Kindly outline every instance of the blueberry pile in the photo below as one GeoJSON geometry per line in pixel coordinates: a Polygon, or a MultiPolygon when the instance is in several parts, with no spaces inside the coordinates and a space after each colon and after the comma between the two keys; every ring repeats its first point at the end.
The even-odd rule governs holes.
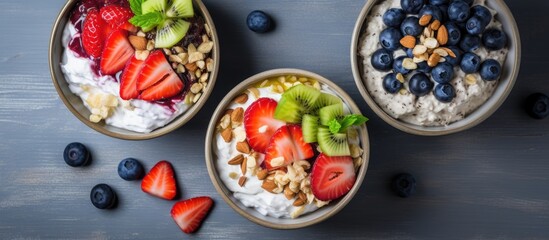
{"type": "Polygon", "coordinates": [[[392,71],[383,78],[383,88],[389,93],[394,94],[399,92],[404,88],[405,76],[412,74],[408,79],[409,91],[416,96],[421,97],[432,91],[436,99],[442,102],[451,102],[455,96],[455,90],[451,82],[454,76],[454,72],[460,69],[475,81],[476,77],[470,74],[478,73],[484,81],[493,81],[499,79],[501,72],[501,65],[494,59],[482,59],[474,52],[482,47],[490,51],[497,51],[507,46],[507,36],[502,30],[487,27],[492,20],[492,14],[486,7],[478,5],[472,6],[473,0],[400,0],[401,8],[391,8],[384,13],[382,19],[386,27],[379,35],[379,42],[382,47],[374,52],[371,57],[371,63],[374,68],[380,71],[392,71]],[[394,58],[394,54],[399,49],[403,50],[407,55],[394,58]]]}

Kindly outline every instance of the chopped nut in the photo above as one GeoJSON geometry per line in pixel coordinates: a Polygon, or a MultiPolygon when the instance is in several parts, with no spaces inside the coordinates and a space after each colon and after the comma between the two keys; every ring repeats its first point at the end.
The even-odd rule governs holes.
{"type": "Polygon", "coordinates": [[[315,200],[315,207],[316,205],[319,209],[320,208],[330,203],[330,201],[324,201],[316,199],[315,200]]]}
{"type": "Polygon", "coordinates": [[[207,34],[203,34],[202,37],[202,41],[205,42],[210,42],[210,40],[207,34]]]}
{"type": "Polygon", "coordinates": [[[405,95],[409,92],[404,88],[403,88],[399,90],[399,94],[404,95],[405,95]]]}
{"type": "Polygon", "coordinates": [[[238,142],[236,145],[236,150],[239,152],[247,154],[250,153],[250,148],[247,142],[245,141],[241,142],[238,142]]]}
{"type": "Polygon", "coordinates": [[[202,94],[203,93],[199,93],[195,95],[192,101],[194,103],[196,103],[200,98],[202,94]]]}
{"type": "Polygon", "coordinates": [[[155,41],[153,40],[149,40],[147,43],[146,50],[150,51],[154,50],[155,46],[155,41]]]}
{"type": "Polygon", "coordinates": [[[291,181],[289,184],[289,186],[290,190],[294,192],[295,193],[299,192],[300,188],[299,190],[300,186],[300,183],[296,181],[291,181]]]}
{"type": "Polygon", "coordinates": [[[167,55],[169,55],[167,56],[172,55],[172,53],[170,49],[164,48],[162,49],[166,56],[167,55]]]}
{"type": "Polygon", "coordinates": [[[413,55],[420,55],[426,52],[427,51],[427,47],[423,45],[418,44],[418,45],[414,46],[412,51],[413,55]]]}
{"type": "Polygon", "coordinates": [[[136,50],[135,53],[135,58],[142,61],[146,60],[149,55],[150,52],[147,50],[136,50]]]}
{"type": "Polygon", "coordinates": [[[429,67],[433,67],[437,65],[439,62],[441,57],[437,53],[433,53],[433,55],[432,53],[427,61],[427,63],[429,67]]]}
{"type": "Polygon", "coordinates": [[[224,129],[221,133],[222,138],[223,138],[226,143],[230,142],[232,139],[232,132],[230,128],[228,128],[224,129]]]}
{"type": "Polygon", "coordinates": [[[204,54],[200,52],[192,52],[194,53],[189,52],[188,62],[191,63],[193,63],[204,59],[204,54]]]}
{"type": "Polygon", "coordinates": [[[93,114],[91,116],[90,114],[89,120],[94,123],[97,123],[101,121],[102,119],[100,116],[93,114]]]}
{"type": "Polygon", "coordinates": [[[412,60],[414,59],[408,58],[404,58],[402,64],[403,68],[410,70],[418,69],[417,68],[417,64],[412,60]]]}
{"type": "Polygon", "coordinates": [[[173,63],[173,62],[182,63],[182,59],[179,56],[175,55],[169,55],[168,60],[173,63]]]}
{"type": "Polygon", "coordinates": [[[188,62],[188,54],[186,53],[178,53],[177,55],[181,60],[181,62],[179,63],[183,64],[187,64],[188,62]]]}
{"type": "Polygon", "coordinates": [[[241,168],[242,175],[246,175],[247,171],[247,161],[242,161],[241,166],[240,164],[241,168]]]}
{"type": "Polygon", "coordinates": [[[433,49],[438,47],[439,45],[438,41],[435,38],[429,37],[430,38],[426,38],[424,44],[427,48],[433,49]]]}
{"type": "Polygon", "coordinates": [[[438,31],[441,25],[441,22],[439,20],[435,19],[431,24],[430,26],[431,28],[432,29],[436,31],[437,29],[438,31]]]}
{"type": "Polygon", "coordinates": [[[206,83],[209,77],[209,73],[207,72],[206,72],[202,74],[200,78],[200,82],[203,82],[205,87],[206,85],[206,83]]]}
{"type": "Polygon", "coordinates": [[[249,154],[251,155],[247,156],[247,167],[252,169],[256,168],[257,164],[256,158],[254,154],[249,154]]]}
{"type": "Polygon", "coordinates": [[[194,94],[191,92],[189,92],[185,97],[185,101],[184,99],[185,104],[192,104],[192,101],[194,97],[194,94]]]}
{"type": "Polygon", "coordinates": [[[254,95],[254,96],[257,100],[260,96],[260,93],[258,89],[254,87],[250,87],[252,88],[248,88],[247,91],[254,95]]]}
{"type": "Polygon", "coordinates": [[[238,177],[238,173],[234,172],[230,172],[229,175],[230,178],[236,180],[238,177]]]}
{"type": "Polygon", "coordinates": [[[142,31],[138,31],[136,35],[140,37],[146,37],[146,33],[145,33],[142,31]]]}
{"type": "Polygon", "coordinates": [[[473,85],[477,84],[477,79],[475,75],[473,74],[468,74],[466,75],[465,76],[465,81],[467,85],[473,85]]]}
{"type": "Polygon", "coordinates": [[[246,140],[246,133],[243,127],[241,126],[235,127],[233,131],[235,139],[237,142],[241,142],[246,140]]]}
{"type": "Polygon", "coordinates": [[[445,47],[440,48],[444,50],[449,54],[447,55],[451,56],[453,58],[457,57],[456,56],[454,52],[450,49],[445,47]]]}
{"type": "Polygon", "coordinates": [[[196,63],[199,69],[204,69],[205,67],[205,62],[202,60],[198,61],[196,63]]]}
{"type": "Polygon", "coordinates": [[[405,79],[403,75],[401,73],[397,73],[396,76],[396,78],[399,82],[404,83],[405,79]]]}
{"type": "Polygon", "coordinates": [[[276,157],[271,160],[271,162],[270,162],[272,167],[278,167],[283,165],[285,161],[284,157],[276,157]]]}
{"type": "Polygon", "coordinates": [[[211,30],[210,26],[206,23],[204,25],[206,32],[208,35],[209,36],[211,36],[211,30]]]}
{"type": "Polygon", "coordinates": [[[421,18],[419,20],[419,25],[422,26],[427,26],[430,22],[432,18],[432,15],[428,14],[421,16],[421,18]]]}
{"type": "Polygon", "coordinates": [[[309,161],[305,160],[300,160],[293,163],[294,166],[299,166],[305,170],[308,170],[310,167],[311,166],[309,161]]]}
{"type": "Polygon", "coordinates": [[[445,57],[448,56],[448,51],[447,53],[444,49],[440,48],[437,48],[433,50],[433,53],[435,53],[441,56],[441,57],[445,57]]]}
{"type": "Polygon", "coordinates": [[[244,93],[240,95],[235,98],[234,101],[235,103],[242,104],[246,103],[248,100],[248,95],[245,93],[244,93]]]}
{"type": "Polygon", "coordinates": [[[206,54],[211,52],[212,48],[213,48],[214,42],[203,42],[198,48],[197,50],[202,53],[206,54]]]}
{"type": "Polygon", "coordinates": [[[109,113],[109,108],[105,106],[102,106],[100,109],[100,113],[99,115],[104,119],[106,119],[108,117],[109,113]]]}
{"type": "Polygon", "coordinates": [[[176,46],[172,48],[172,50],[179,54],[180,53],[184,53],[184,48],[180,46],[176,46]]]}
{"type": "Polygon", "coordinates": [[[240,165],[243,161],[244,160],[244,156],[241,154],[239,154],[237,155],[228,161],[228,164],[231,165],[240,165]]]}
{"type": "Polygon", "coordinates": [[[190,54],[196,52],[197,50],[195,46],[193,45],[195,44],[190,43],[187,48],[187,52],[190,54]]]}
{"type": "Polygon", "coordinates": [[[196,94],[200,92],[202,88],[202,84],[200,83],[194,83],[191,87],[191,92],[196,94]]]}
{"type": "MultiPolygon", "coordinates": [[[[431,26],[428,26],[424,28],[422,36],[425,36],[426,38],[430,37],[433,31],[432,30],[430,27],[431,26]]],[[[424,43],[423,40],[422,43],[424,43]]]]}
{"type": "Polygon", "coordinates": [[[268,175],[268,171],[267,169],[264,169],[260,170],[257,174],[257,176],[259,180],[264,180],[267,176],[268,175]]]}
{"type": "Polygon", "coordinates": [[[234,110],[231,114],[231,119],[233,126],[236,126],[242,123],[243,122],[244,114],[244,110],[242,107],[238,107],[234,109],[234,110]]]}
{"type": "Polygon", "coordinates": [[[364,160],[360,157],[356,157],[358,158],[354,158],[353,161],[354,168],[357,169],[362,165],[363,161],[364,160]]]}
{"type": "Polygon", "coordinates": [[[185,67],[188,71],[192,72],[195,72],[198,68],[199,67],[195,64],[197,63],[187,63],[186,65],[185,63],[185,67]]]}
{"type": "Polygon", "coordinates": [[[239,186],[243,187],[245,185],[247,178],[245,176],[241,176],[238,181],[239,186]]]}
{"type": "Polygon", "coordinates": [[[269,192],[273,192],[274,189],[278,187],[277,186],[274,182],[275,181],[271,180],[265,179],[267,180],[264,180],[261,186],[264,189],[269,192]]]}
{"type": "Polygon", "coordinates": [[[214,63],[213,59],[209,58],[207,59],[206,60],[206,68],[208,72],[212,72],[213,70],[214,65],[213,65],[214,63]]]}
{"type": "Polygon", "coordinates": [[[300,198],[296,199],[293,203],[293,206],[297,206],[296,207],[304,205],[306,202],[300,198]]]}
{"type": "Polygon", "coordinates": [[[289,185],[286,185],[284,188],[284,194],[286,198],[286,199],[290,200],[294,198],[296,194],[290,189],[289,185]]]}
{"type": "Polygon", "coordinates": [[[414,47],[416,44],[416,39],[415,37],[410,35],[405,35],[400,41],[401,45],[407,48],[414,48],[414,47]]]}
{"type": "MultiPolygon", "coordinates": [[[[222,129],[225,129],[229,127],[231,123],[230,118],[230,113],[226,113],[221,119],[220,121],[220,125],[222,129]]],[[[232,113],[232,108],[231,111],[232,113]]]]}
{"type": "Polygon", "coordinates": [[[351,156],[354,158],[356,158],[362,155],[363,151],[359,146],[355,144],[351,144],[350,147],[351,156]]]}
{"type": "Polygon", "coordinates": [[[146,38],[138,36],[130,35],[128,38],[129,41],[132,46],[137,50],[146,50],[147,48],[147,42],[148,42],[146,38]]]}
{"type": "Polygon", "coordinates": [[[297,196],[298,198],[305,202],[306,200],[307,202],[307,197],[305,193],[301,191],[297,194],[297,196]]]}
{"type": "Polygon", "coordinates": [[[291,218],[296,218],[303,214],[305,210],[305,206],[298,206],[300,207],[296,207],[295,209],[290,215],[291,218]]]}
{"type": "Polygon", "coordinates": [[[185,73],[186,71],[185,66],[181,64],[178,64],[177,69],[176,67],[176,72],[179,73],[185,73]]]}

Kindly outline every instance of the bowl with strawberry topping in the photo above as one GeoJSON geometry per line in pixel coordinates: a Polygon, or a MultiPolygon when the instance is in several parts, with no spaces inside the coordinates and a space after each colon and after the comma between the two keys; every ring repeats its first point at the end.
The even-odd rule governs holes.
{"type": "Polygon", "coordinates": [[[58,93],[69,110],[80,120],[88,126],[106,135],[123,139],[137,140],[154,138],[170,132],[188,122],[202,107],[213,89],[217,75],[219,62],[219,46],[216,31],[211,18],[204,4],[199,0],[75,0],[67,2],[61,11],[55,24],[50,41],[49,61],[52,79],[58,93]]]}
{"type": "Polygon", "coordinates": [[[283,229],[300,228],[320,222],[337,213],[350,201],[358,190],[365,176],[369,157],[369,142],[365,123],[368,119],[360,114],[360,110],[346,93],[334,83],[319,75],[307,71],[295,69],[276,69],[257,74],[245,80],[228,93],[215,111],[208,127],[205,150],[207,167],[211,179],[218,192],[233,209],[251,221],[267,227],[283,229]]]}

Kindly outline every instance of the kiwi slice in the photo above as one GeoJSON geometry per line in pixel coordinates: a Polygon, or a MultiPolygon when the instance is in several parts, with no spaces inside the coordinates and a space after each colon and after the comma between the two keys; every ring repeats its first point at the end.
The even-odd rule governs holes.
{"type": "Polygon", "coordinates": [[[308,143],[317,142],[317,135],[319,124],[319,118],[316,116],[308,114],[304,114],[302,118],[302,129],[303,137],[304,141],[308,143]]]}
{"type": "Polygon", "coordinates": [[[344,112],[343,107],[343,103],[337,103],[335,104],[326,106],[319,109],[319,116],[321,125],[323,125],[328,126],[330,121],[334,119],[339,119],[343,117],[344,112]]]}
{"type": "Polygon", "coordinates": [[[146,14],[152,12],[161,12],[163,13],[165,9],[167,4],[167,0],[147,0],[142,3],[142,14],[146,14]]]}
{"type": "Polygon", "coordinates": [[[329,156],[350,156],[350,151],[346,133],[333,133],[326,127],[322,126],[318,128],[317,138],[319,146],[323,153],[329,156]]]}
{"type": "Polygon", "coordinates": [[[342,100],[338,97],[334,95],[327,93],[321,93],[320,95],[311,107],[312,108],[308,111],[312,114],[317,115],[320,108],[331,105],[339,103],[342,103],[342,100]]]}
{"type": "Polygon", "coordinates": [[[155,48],[168,48],[174,45],[180,41],[185,35],[190,27],[190,23],[182,19],[167,19],[157,27],[157,33],[155,41],[155,48]]]}
{"type": "Polygon", "coordinates": [[[291,123],[301,123],[302,117],[304,114],[308,113],[310,108],[315,101],[320,95],[322,93],[315,88],[301,84],[292,87],[285,92],[282,96],[279,102],[275,111],[274,118],[285,121],[291,123]]]}
{"type": "Polygon", "coordinates": [[[192,3],[192,0],[173,0],[171,5],[170,5],[166,11],[166,16],[171,17],[176,17],[189,18],[194,16],[194,11],[192,3]]]}

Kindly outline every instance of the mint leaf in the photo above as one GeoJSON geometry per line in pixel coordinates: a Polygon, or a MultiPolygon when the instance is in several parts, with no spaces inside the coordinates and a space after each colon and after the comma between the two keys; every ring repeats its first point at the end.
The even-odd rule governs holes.
{"type": "Polygon", "coordinates": [[[131,9],[135,16],[136,15],[142,15],[142,3],[145,1],[143,0],[129,0],[130,6],[131,9]]]}
{"type": "Polygon", "coordinates": [[[142,28],[152,28],[160,24],[163,20],[163,15],[159,12],[151,12],[144,15],[136,15],[129,20],[129,22],[133,24],[142,28]]]}
{"type": "Polygon", "coordinates": [[[368,118],[358,114],[349,114],[351,115],[347,115],[340,121],[341,126],[339,130],[342,132],[346,131],[348,127],[352,126],[356,126],[364,124],[367,120],[368,122],[368,118]]]}
{"type": "Polygon", "coordinates": [[[330,132],[332,132],[334,134],[339,133],[340,130],[342,126],[338,121],[337,119],[333,119],[329,121],[328,124],[330,132]]]}

